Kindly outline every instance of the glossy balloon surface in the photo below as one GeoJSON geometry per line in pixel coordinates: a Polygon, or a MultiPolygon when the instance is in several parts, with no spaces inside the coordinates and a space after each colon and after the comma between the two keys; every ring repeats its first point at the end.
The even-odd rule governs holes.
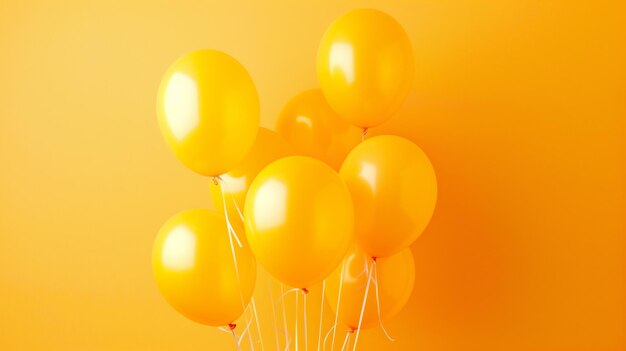
{"type": "Polygon", "coordinates": [[[221,52],[212,50],[201,50],[192,52],[180,58],[167,70],[160,84],[157,100],[158,121],[164,138],[179,160],[192,170],[206,176],[216,176],[224,173],[235,167],[249,151],[255,139],[259,123],[259,100],[255,86],[249,74],[241,64],[231,57],[221,52]]]}
{"type": "Polygon", "coordinates": [[[433,167],[425,153],[415,144],[401,137],[387,135],[370,138],[358,145],[348,156],[341,167],[340,175],[350,189],[355,207],[355,237],[361,248],[371,256],[384,257],[392,255],[409,246],[422,232],[427,225],[434,211],[437,197],[437,182],[433,167]]]}
{"type": "Polygon", "coordinates": [[[317,75],[320,86],[330,105],[338,114],[352,124],[362,128],[372,127],[380,124],[391,118],[394,112],[401,106],[409,91],[414,74],[414,61],[411,44],[407,34],[400,24],[390,16],[380,11],[372,9],[360,9],[348,13],[336,20],[327,30],[323,37],[318,51],[317,64],[317,75]]]}
{"type": "Polygon", "coordinates": [[[285,106],[281,112],[276,124],[276,131],[280,134],[293,146],[298,154],[315,158],[323,161],[338,171],[341,164],[351,149],[361,141],[361,130],[351,125],[339,117],[331,108],[319,89],[313,89],[301,93],[292,98],[285,106]]]}
{"type": "Polygon", "coordinates": [[[242,314],[250,299],[253,292],[256,278],[256,262],[248,248],[240,248],[234,243],[239,273],[239,280],[237,276],[224,217],[208,210],[197,209],[180,212],[169,219],[161,228],[154,244],[152,262],[154,275],[159,289],[169,304],[186,317],[200,323],[213,326],[226,325],[234,321],[242,314]]]}
{"type": "MultiPolygon", "coordinates": [[[[246,156],[235,168],[220,176],[222,182],[218,184],[210,183],[210,194],[215,208],[218,212],[223,214],[224,209],[224,205],[221,194],[225,195],[226,206],[231,223],[241,221],[238,210],[243,213],[245,204],[246,195],[250,186],[257,175],[262,169],[274,161],[294,154],[292,146],[287,143],[279,134],[270,130],[261,127],[258,131],[255,141],[251,149],[246,156]]],[[[243,231],[241,236],[245,236],[243,231]]]]}
{"type": "Polygon", "coordinates": [[[245,204],[245,225],[248,242],[257,260],[273,275],[283,282],[293,287],[305,288],[321,281],[330,274],[343,258],[352,241],[354,216],[352,202],[348,190],[335,171],[320,161],[305,156],[292,156],[275,161],[260,172],[250,188],[245,204]]]}

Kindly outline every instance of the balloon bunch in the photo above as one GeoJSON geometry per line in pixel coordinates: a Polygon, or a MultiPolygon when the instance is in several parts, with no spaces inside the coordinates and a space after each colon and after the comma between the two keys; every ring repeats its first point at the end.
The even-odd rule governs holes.
{"type": "Polygon", "coordinates": [[[334,325],[325,336],[333,335],[333,346],[339,320],[348,328],[343,349],[354,332],[354,350],[361,330],[379,325],[399,312],[409,299],[414,284],[414,262],[409,246],[422,233],[434,211],[437,193],[436,177],[432,166],[424,152],[409,140],[389,135],[366,138],[367,131],[390,119],[407,96],[414,72],[414,60],[409,38],[399,23],[378,10],[360,9],[348,13],[336,20],[325,32],[318,51],[317,74],[321,89],[303,92],[289,101],[279,116],[275,132],[259,127],[259,100],[251,77],[235,59],[219,51],[201,50],[185,55],[171,66],[162,80],[158,95],[158,120],[165,139],[180,161],[195,172],[210,177],[211,197],[217,211],[191,210],[176,214],[162,226],[153,248],[153,269],[160,291],[173,307],[188,318],[207,325],[228,327],[240,348],[234,322],[251,306],[258,324],[253,295],[256,278],[256,262],[281,282],[292,287],[292,292],[306,294],[315,284],[322,283],[322,291],[335,314],[334,325]]]}

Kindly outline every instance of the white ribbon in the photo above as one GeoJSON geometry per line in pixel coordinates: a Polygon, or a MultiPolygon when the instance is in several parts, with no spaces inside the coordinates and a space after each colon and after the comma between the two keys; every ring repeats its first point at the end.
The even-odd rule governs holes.
{"type": "Polygon", "coordinates": [[[344,340],[344,342],[342,346],[341,351],[343,351],[345,350],[350,338],[350,335],[353,333],[350,331],[348,331],[344,340]]]}
{"type": "MultiPolygon", "coordinates": [[[[362,323],[365,309],[368,295],[369,291],[370,283],[372,279],[373,266],[369,268],[365,292],[363,302],[361,309],[359,321],[358,326],[356,330],[355,343],[354,341],[353,351],[357,350],[356,349],[360,333],[362,323]]],[[[374,262],[371,264],[374,265],[374,262]]]]}
{"type": "Polygon", "coordinates": [[[345,259],[342,263],[342,267],[340,275],[340,280],[338,296],[337,303],[336,311],[337,311],[335,318],[333,330],[333,336],[331,346],[331,351],[332,351],[334,350],[334,346],[337,327],[338,319],[340,308],[341,296],[345,269],[346,263],[345,259]]]}
{"type": "Polygon", "coordinates": [[[324,305],[325,295],[325,279],[322,283],[321,305],[320,312],[320,317],[318,335],[317,351],[320,351],[321,343],[322,324],[323,318],[324,305]]]}
{"type": "Polygon", "coordinates": [[[373,263],[374,273],[374,277],[373,282],[375,286],[376,300],[377,304],[377,308],[378,318],[380,326],[388,340],[393,341],[391,342],[395,341],[395,339],[391,337],[385,328],[382,321],[380,307],[379,289],[378,286],[378,277],[377,273],[378,273],[377,263],[375,260],[373,263]]]}

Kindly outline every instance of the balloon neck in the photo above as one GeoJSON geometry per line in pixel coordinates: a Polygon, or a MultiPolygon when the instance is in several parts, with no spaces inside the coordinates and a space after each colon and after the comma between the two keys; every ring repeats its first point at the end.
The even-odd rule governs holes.
{"type": "Polygon", "coordinates": [[[353,333],[359,328],[350,327],[348,331],[348,333],[354,334],[353,333]]]}
{"type": "Polygon", "coordinates": [[[364,141],[364,140],[367,135],[368,131],[368,127],[364,127],[362,131],[362,141],[364,141]]]}
{"type": "Polygon", "coordinates": [[[234,330],[236,328],[236,324],[232,323],[229,323],[228,326],[230,330],[234,330]]]}
{"type": "Polygon", "coordinates": [[[220,176],[214,176],[210,177],[211,180],[214,185],[217,186],[221,183],[222,180],[220,176]]]}
{"type": "Polygon", "coordinates": [[[375,262],[377,261],[377,257],[373,256],[371,257],[374,263],[375,262]]]}
{"type": "Polygon", "coordinates": [[[309,290],[306,288],[302,288],[301,290],[305,295],[309,293],[309,290]]]}

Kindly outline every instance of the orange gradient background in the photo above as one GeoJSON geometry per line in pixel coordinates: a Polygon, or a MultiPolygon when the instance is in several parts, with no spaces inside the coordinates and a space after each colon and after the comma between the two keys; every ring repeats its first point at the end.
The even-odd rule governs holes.
{"type": "Polygon", "coordinates": [[[396,117],[371,134],[393,133],[413,140],[429,155],[439,178],[439,202],[431,224],[412,247],[416,263],[416,286],[407,308],[386,325],[397,341],[389,345],[379,330],[363,331],[360,350],[625,350],[624,262],[626,151],[625,9],[622,1],[350,1],[0,1],[0,350],[234,350],[229,334],[185,320],[166,304],[156,288],[150,265],[152,243],[161,224],[175,212],[193,207],[211,207],[208,180],[187,170],[175,158],[159,134],[155,110],[157,86],[165,70],[179,55],[201,47],[226,51],[247,67],[260,92],[262,126],[272,128],[282,106],[295,94],[317,86],[315,68],[317,46],[326,26],[343,13],[356,7],[374,7],[388,12],[404,25],[414,45],[418,74],[411,96],[396,117]]]}

